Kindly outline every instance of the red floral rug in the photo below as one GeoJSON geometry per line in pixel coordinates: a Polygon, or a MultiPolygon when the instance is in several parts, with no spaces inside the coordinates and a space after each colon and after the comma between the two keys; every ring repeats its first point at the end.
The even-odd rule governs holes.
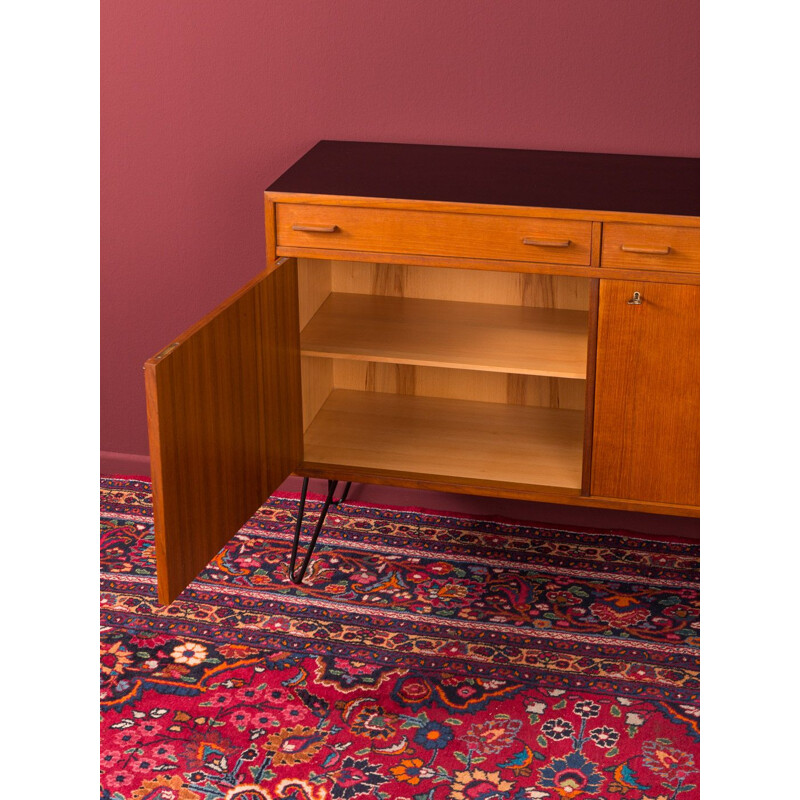
{"type": "Polygon", "coordinates": [[[344,800],[399,798],[414,800],[507,800],[573,798],[613,800],[690,800],[698,797],[698,668],[699,642],[698,545],[595,531],[568,531],[348,503],[332,509],[302,589],[285,578],[298,499],[272,498],[171,607],[158,606],[156,592],[150,484],[139,480],[109,478],[102,481],[101,797],[107,800],[344,800]]]}

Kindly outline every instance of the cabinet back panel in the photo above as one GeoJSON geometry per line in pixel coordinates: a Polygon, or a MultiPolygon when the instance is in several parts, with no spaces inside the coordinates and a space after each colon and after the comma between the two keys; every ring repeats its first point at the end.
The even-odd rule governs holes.
{"type": "Polygon", "coordinates": [[[307,429],[334,388],[430,397],[574,410],[583,410],[585,406],[585,380],[579,380],[478,371],[303,356],[301,360],[303,411],[303,430],[307,429]]]}
{"type": "Polygon", "coordinates": [[[306,433],[304,441],[305,464],[329,464],[335,476],[342,465],[345,469],[365,469],[378,474],[387,472],[425,479],[456,480],[486,480],[516,485],[557,487],[577,493],[581,483],[582,461],[583,413],[576,411],[361,391],[334,389],[306,433]]]}
{"type": "MultiPolygon", "coordinates": [[[[444,268],[299,258],[297,262],[298,276],[300,329],[304,328],[332,292],[545,308],[556,308],[585,311],[589,306],[589,280],[585,278],[444,268]]],[[[572,410],[583,410],[585,405],[585,381],[581,380],[365,361],[304,356],[301,361],[303,392],[303,428],[307,429],[334,388],[344,389],[572,410]]]]}
{"type": "Polygon", "coordinates": [[[396,264],[332,261],[332,291],[337,292],[508,305],[579,310],[587,310],[589,305],[589,279],[577,277],[416,266],[396,264]]]}
{"type": "MultiPolygon", "coordinates": [[[[477,371],[336,359],[333,363],[333,388],[391,393],[398,394],[553,408],[583,410],[585,397],[585,381],[577,380],[477,371]]],[[[321,362],[326,359],[307,359],[321,362]]]]}

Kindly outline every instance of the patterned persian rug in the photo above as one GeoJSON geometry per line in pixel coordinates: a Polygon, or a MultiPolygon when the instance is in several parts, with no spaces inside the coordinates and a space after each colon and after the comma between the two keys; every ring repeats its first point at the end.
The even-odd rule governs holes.
{"type": "MultiPolygon", "coordinates": [[[[385,800],[506,800],[574,798],[601,800],[691,800],[698,796],[698,545],[595,531],[568,531],[348,503],[332,508],[302,589],[287,582],[287,563],[298,500],[292,497],[271,498],[171,607],[158,606],[156,590],[150,485],[144,481],[114,478],[102,480],[101,797],[107,800],[385,800]]],[[[320,503],[309,503],[310,525],[320,503]]]]}

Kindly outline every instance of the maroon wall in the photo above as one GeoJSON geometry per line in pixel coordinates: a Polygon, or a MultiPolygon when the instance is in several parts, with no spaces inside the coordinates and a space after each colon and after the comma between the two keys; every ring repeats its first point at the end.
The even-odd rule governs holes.
{"type": "Polygon", "coordinates": [[[264,259],[262,190],[318,139],[350,139],[691,156],[699,155],[699,0],[644,3],[639,0],[501,0],[191,0],[110,0],[102,5],[102,450],[124,455],[106,464],[146,464],[147,442],[141,366],[144,360],[260,270],[264,259]]]}

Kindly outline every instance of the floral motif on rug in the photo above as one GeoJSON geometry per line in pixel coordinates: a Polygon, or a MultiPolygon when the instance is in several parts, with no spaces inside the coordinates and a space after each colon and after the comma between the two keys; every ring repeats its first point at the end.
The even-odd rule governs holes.
{"type": "Polygon", "coordinates": [[[557,800],[694,800],[699,796],[698,545],[609,532],[551,530],[517,523],[345,504],[332,509],[302,588],[288,582],[286,572],[298,500],[292,497],[272,497],[170,607],[157,603],[150,483],[108,477],[101,482],[101,797],[105,800],[451,800],[557,800]]]}

